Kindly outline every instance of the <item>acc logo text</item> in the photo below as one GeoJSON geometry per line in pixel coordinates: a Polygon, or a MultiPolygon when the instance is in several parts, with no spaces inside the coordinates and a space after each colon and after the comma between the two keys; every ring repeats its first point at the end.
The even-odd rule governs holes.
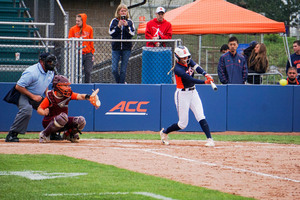
{"type": "Polygon", "coordinates": [[[147,115],[147,109],[144,107],[150,102],[148,101],[122,101],[119,103],[107,112],[106,111],[105,115],[147,115]]]}

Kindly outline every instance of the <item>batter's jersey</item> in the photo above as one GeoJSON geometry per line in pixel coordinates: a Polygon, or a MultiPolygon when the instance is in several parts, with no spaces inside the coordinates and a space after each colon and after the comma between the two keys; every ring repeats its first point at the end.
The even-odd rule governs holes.
{"type": "Polygon", "coordinates": [[[189,88],[194,86],[196,84],[204,84],[205,82],[205,81],[193,78],[194,77],[194,73],[195,71],[200,74],[204,75],[207,74],[202,67],[201,67],[191,59],[190,60],[190,61],[186,66],[178,62],[176,64],[174,68],[174,70],[176,81],[177,88],[181,89],[185,88],[189,88]]]}

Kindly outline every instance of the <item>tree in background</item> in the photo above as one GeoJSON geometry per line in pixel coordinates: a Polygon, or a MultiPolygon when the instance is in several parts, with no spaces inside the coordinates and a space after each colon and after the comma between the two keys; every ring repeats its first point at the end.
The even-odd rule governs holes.
{"type": "Polygon", "coordinates": [[[256,0],[226,0],[229,2],[235,4],[239,6],[255,12],[264,14],[267,17],[276,21],[283,22],[284,22],[287,27],[291,27],[296,26],[299,22],[299,18],[296,17],[300,14],[300,0],[270,0],[266,1],[256,0]]]}

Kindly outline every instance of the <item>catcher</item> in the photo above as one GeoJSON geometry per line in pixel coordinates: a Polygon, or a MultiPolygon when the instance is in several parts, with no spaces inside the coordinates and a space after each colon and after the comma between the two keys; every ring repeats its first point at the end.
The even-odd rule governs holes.
{"type": "Polygon", "coordinates": [[[99,89],[95,90],[92,94],[93,95],[74,93],[71,89],[69,80],[65,76],[59,75],[55,75],[53,82],[53,89],[46,92],[46,98],[42,102],[38,108],[37,111],[39,114],[45,116],[43,120],[42,124],[45,129],[39,134],[39,143],[45,143],[50,141],[50,134],[59,132],[64,130],[63,139],[68,140],[72,142],[78,142],[79,138],[79,132],[81,135],[81,129],[82,131],[86,124],[85,118],[82,116],[75,116],[77,117],[68,116],[68,105],[71,100],[89,100],[96,109],[100,107],[100,102],[97,94],[99,89]]]}

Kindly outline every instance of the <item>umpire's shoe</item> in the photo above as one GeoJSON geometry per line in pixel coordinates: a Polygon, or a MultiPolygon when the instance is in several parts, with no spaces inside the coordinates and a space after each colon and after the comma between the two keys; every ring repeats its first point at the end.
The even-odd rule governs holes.
{"type": "Polygon", "coordinates": [[[5,141],[6,142],[19,142],[19,138],[17,137],[18,133],[16,132],[10,131],[7,135],[5,141]]]}

